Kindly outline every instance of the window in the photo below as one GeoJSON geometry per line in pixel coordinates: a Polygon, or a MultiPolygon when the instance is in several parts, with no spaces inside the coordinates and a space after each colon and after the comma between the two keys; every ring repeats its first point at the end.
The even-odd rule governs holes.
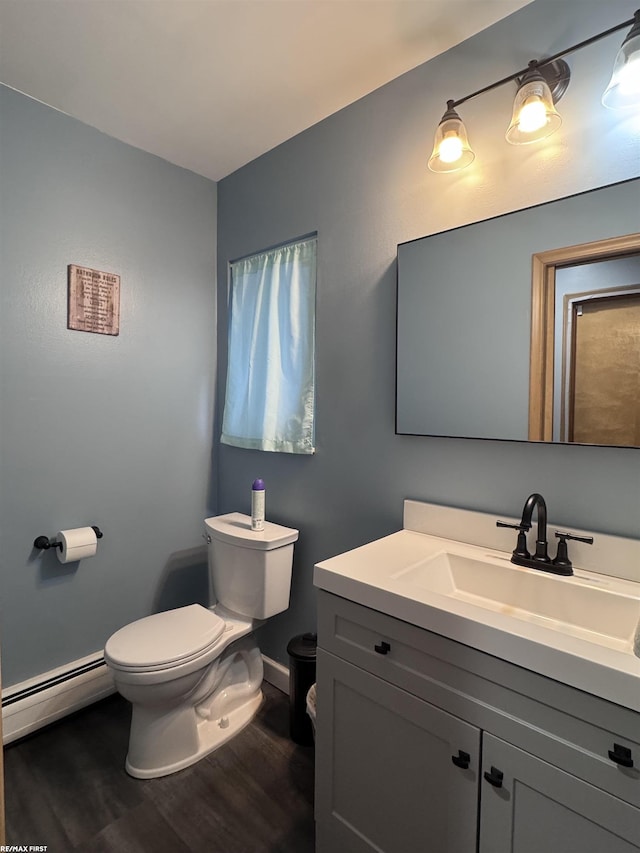
{"type": "Polygon", "coordinates": [[[239,260],[230,264],[230,310],[227,383],[221,442],[239,447],[272,451],[309,454],[314,452],[316,243],[315,236],[239,260]]]}

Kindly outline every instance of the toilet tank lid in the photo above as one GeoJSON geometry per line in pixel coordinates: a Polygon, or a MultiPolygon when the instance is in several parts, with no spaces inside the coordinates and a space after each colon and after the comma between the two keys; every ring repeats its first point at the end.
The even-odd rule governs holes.
{"type": "Polygon", "coordinates": [[[205,524],[207,531],[212,538],[229,543],[259,550],[271,550],[295,542],[298,538],[298,530],[282,526],[268,521],[264,521],[264,530],[254,532],[251,528],[251,517],[241,513],[235,512],[205,519],[205,524]]]}

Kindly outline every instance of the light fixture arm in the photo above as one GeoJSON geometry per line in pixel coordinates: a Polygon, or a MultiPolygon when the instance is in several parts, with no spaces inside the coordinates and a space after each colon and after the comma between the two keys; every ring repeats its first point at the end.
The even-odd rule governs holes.
{"type": "Polygon", "coordinates": [[[447,109],[454,109],[464,103],[478,96],[508,83],[519,80],[523,75],[534,70],[539,69],[557,60],[592,44],[620,30],[634,25],[640,27],[640,10],[635,12],[634,17],[610,28],[600,33],[546,58],[538,60],[532,60],[527,67],[520,70],[459,99],[447,101],[447,109]]]}

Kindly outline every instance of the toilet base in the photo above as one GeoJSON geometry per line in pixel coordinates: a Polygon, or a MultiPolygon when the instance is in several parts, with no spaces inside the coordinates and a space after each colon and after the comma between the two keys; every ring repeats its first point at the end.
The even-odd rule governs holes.
{"type": "Polygon", "coordinates": [[[161,777],[190,766],[229,740],[253,719],[264,699],[261,688],[264,672],[261,654],[248,621],[233,623],[231,619],[225,619],[227,627],[223,640],[229,642],[210,663],[190,675],[150,685],[138,685],[116,681],[116,687],[133,705],[126,770],[132,776],[142,779],[161,777]]]}
{"type": "MultiPolygon", "coordinates": [[[[187,756],[174,762],[151,768],[137,768],[128,755],[125,764],[125,768],[128,774],[136,778],[147,779],[160,777],[171,774],[192,765],[227,742],[251,722],[257,713],[263,701],[263,691],[259,690],[255,694],[248,698],[246,702],[218,719],[201,719],[197,722],[196,731],[197,742],[194,746],[194,751],[187,756]]],[[[195,713],[193,708],[188,708],[185,712],[195,713]]]]}

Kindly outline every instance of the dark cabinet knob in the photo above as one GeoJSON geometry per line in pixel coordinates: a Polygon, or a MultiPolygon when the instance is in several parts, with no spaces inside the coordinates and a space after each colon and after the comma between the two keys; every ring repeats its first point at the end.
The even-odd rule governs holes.
{"type": "Polygon", "coordinates": [[[470,764],[470,754],[462,750],[458,750],[458,755],[451,756],[452,763],[458,767],[462,769],[468,769],[470,764]]]}
{"type": "Polygon", "coordinates": [[[608,757],[612,761],[620,766],[631,768],[634,766],[631,749],[614,742],[613,749],[608,751],[608,757]]]}
{"type": "Polygon", "coordinates": [[[374,649],[378,654],[385,655],[392,649],[389,643],[383,640],[381,643],[374,646],[374,649]]]}
{"type": "Polygon", "coordinates": [[[492,765],[490,772],[485,771],[483,775],[486,781],[496,788],[501,788],[503,783],[504,774],[499,770],[492,765]]]}

